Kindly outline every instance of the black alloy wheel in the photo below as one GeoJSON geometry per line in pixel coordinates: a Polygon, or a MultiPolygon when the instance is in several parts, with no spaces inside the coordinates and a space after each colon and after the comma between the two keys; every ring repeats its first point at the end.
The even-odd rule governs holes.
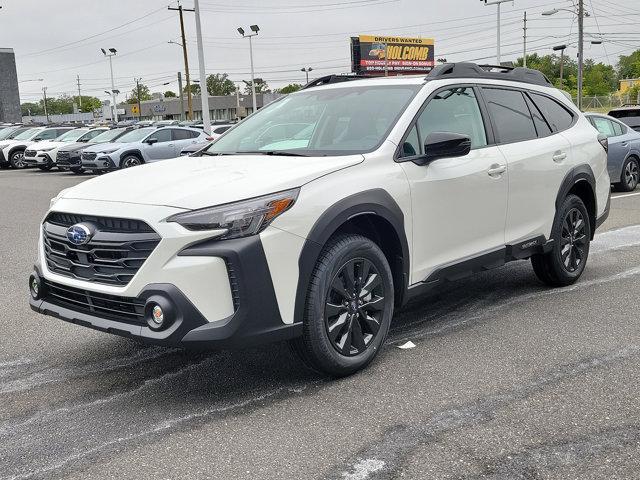
{"type": "Polygon", "coordinates": [[[351,259],[342,266],[332,281],[325,305],[325,325],[329,339],[333,347],[341,354],[347,356],[352,356],[360,354],[368,348],[379,331],[385,303],[385,293],[380,274],[372,262],[364,258],[351,259]]]}
{"type": "Polygon", "coordinates": [[[140,158],[134,155],[132,155],[125,157],[122,161],[122,168],[130,168],[132,167],[141,165],[143,162],[140,158]]]}
{"type": "Polygon", "coordinates": [[[565,216],[562,226],[560,245],[560,253],[563,267],[570,273],[576,272],[581,266],[586,257],[585,250],[587,246],[586,223],[582,213],[576,208],[572,208],[565,216]]]}
{"type": "Polygon", "coordinates": [[[316,371],[336,377],[351,375],[365,367],[375,358],[382,348],[390,326],[394,308],[394,294],[393,277],[387,258],[379,245],[370,239],[359,234],[341,234],[329,239],[320,254],[308,284],[301,336],[290,341],[291,348],[308,367],[316,371]]]}

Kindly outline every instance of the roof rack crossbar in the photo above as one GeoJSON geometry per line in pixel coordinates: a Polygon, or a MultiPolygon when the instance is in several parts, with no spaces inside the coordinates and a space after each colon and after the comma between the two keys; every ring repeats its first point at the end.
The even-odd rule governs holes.
{"type": "Polygon", "coordinates": [[[303,90],[306,89],[323,85],[338,83],[354,80],[364,79],[369,78],[374,78],[373,76],[361,75],[340,75],[333,74],[320,77],[309,82],[309,83],[302,87],[303,90]]]}
{"type": "Polygon", "coordinates": [[[540,71],[521,67],[517,67],[492,65],[480,65],[468,62],[461,62],[459,63],[449,63],[436,66],[427,76],[426,78],[430,80],[442,78],[481,78],[490,79],[507,80],[545,86],[553,86],[548,78],[540,71]]]}

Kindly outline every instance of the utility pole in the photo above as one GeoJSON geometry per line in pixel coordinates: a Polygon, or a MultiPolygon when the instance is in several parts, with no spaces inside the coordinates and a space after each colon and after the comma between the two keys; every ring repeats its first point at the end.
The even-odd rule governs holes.
{"type": "Polygon", "coordinates": [[[47,97],[46,95],[47,87],[43,87],[43,91],[44,107],[44,111],[46,118],[46,122],[48,125],[49,121],[49,117],[47,105],[47,97]]]}
{"type": "Polygon", "coordinates": [[[188,59],[187,47],[184,24],[183,15],[183,11],[195,12],[195,9],[189,9],[183,8],[179,3],[177,8],[172,7],[168,7],[168,10],[177,11],[179,12],[180,25],[181,31],[182,44],[185,68],[185,73],[187,90],[188,108],[188,120],[192,120],[193,116],[192,96],[190,78],[188,59]]]}
{"type": "Polygon", "coordinates": [[[180,120],[184,120],[185,115],[184,98],[183,89],[182,76],[181,72],[177,72],[178,79],[179,93],[181,109],[180,116],[180,120]]]}
{"type": "Polygon", "coordinates": [[[507,2],[514,2],[514,0],[491,0],[493,1],[485,0],[481,0],[488,6],[493,5],[497,5],[497,52],[496,57],[497,61],[497,65],[501,65],[501,4],[507,2]]]}
{"type": "Polygon", "coordinates": [[[577,106],[579,110],[582,110],[583,79],[584,59],[584,0],[578,0],[578,33],[579,37],[578,42],[578,79],[577,106]]]}
{"type": "Polygon", "coordinates": [[[385,55],[384,72],[384,76],[387,77],[388,77],[388,43],[384,42],[385,48],[385,55]]]}
{"type": "Polygon", "coordinates": [[[527,13],[525,10],[524,15],[524,23],[523,32],[524,30],[523,38],[524,42],[523,45],[524,49],[523,58],[523,65],[526,69],[527,65],[527,13]]]}
{"type": "Polygon", "coordinates": [[[206,75],[203,44],[202,37],[202,32],[199,3],[199,0],[194,0],[194,6],[196,21],[196,31],[198,51],[199,71],[201,91],[202,118],[205,132],[209,135],[211,132],[211,124],[206,79],[206,75]]]}
{"type": "Polygon", "coordinates": [[[77,80],[78,94],[78,98],[79,108],[81,112],[82,110],[82,99],[80,85],[80,80],[79,75],[77,75],[77,80]]]}
{"type": "Polygon", "coordinates": [[[141,78],[137,78],[135,79],[136,85],[136,92],[138,108],[138,113],[139,119],[140,119],[142,115],[141,104],[140,85],[140,81],[143,79],[141,78]]]}
{"type": "Polygon", "coordinates": [[[555,46],[551,49],[554,51],[560,51],[560,87],[562,90],[563,86],[563,81],[564,59],[564,52],[567,47],[567,45],[557,45],[559,46],[555,46]]]}

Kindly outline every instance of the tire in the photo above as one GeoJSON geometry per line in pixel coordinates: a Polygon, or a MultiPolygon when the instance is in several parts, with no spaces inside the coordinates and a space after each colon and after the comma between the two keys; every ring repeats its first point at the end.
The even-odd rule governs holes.
{"type": "Polygon", "coordinates": [[[307,294],[303,323],[303,336],[290,342],[292,349],[306,365],[319,372],[338,377],[350,375],[367,366],[377,355],[387,335],[393,314],[394,296],[392,275],[388,262],[381,249],[368,238],[358,235],[341,235],[330,239],[323,249],[312,274],[307,294]],[[365,279],[359,277],[364,272],[365,279]]]}
{"type": "Polygon", "coordinates": [[[629,192],[634,190],[637,186],[640,179],[640,165],[638,161],[635,157],[630,157],[625,161],[623,165],[620,179],[620,183],[618,185],[618,189],[625,192],[629,192]]]}
{"type": "Polygon", "coordinates": [[[587,210],[582,200],[574,195],[568,195],[555,215],[551,236],[554,242],[552,250],[545,254],[540,254],[532,256],[531,260],[534,271],[539,279],[544,283],[553,287],[567,286],[576,282],[583,273],[588,257],[592,228],[587,210]]]}
{"type": "Polygon", "coordinates": [[[43,171],[48,171],[52,169],[53,165],[51,164],[48,164],[44,165],[39,165],[38,168],[43,171]]]}
{"type": "Polygon", "coordinates": [[[120,164],[120,169],[130,168],[136,166],[142,165],[144,162],[138,155],[134,155],[130,154],[121,159],[120,164]]]}
{"type": "Polygon", "coordinates": [[[17,169],[21,169],[26,168],[26,164],[24,161],[24,151],[20,150],[11,153],[10,158],[10,162],[9,162],[12,168],[17,169]]]}
{"type": "Polygon", "coordinates": [[[77,168],[72,168],[69,170],[75,174],[79,175],[84,173],[86,171],[81,167],[77,168]]]}
{"type": "Polygon", "coordinates": [[[58,171],[62,172],[66,172],[71,170],[70,169],[69,167],[57,166],[58,171]]]}

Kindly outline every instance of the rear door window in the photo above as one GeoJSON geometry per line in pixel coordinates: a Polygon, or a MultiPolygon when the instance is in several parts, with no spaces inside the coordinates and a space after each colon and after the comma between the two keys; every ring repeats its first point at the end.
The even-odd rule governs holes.
{"type": "Polygon", "coordinates": [[[551,128],[536,105],[532,101],[529,96],[525,94],[525,99],[528,107],[532,116],[537,133],[539,137],[544,137],[552,134],[553,132],[551,128]]]}
{"type": "Polygon", "coordinates": [[[188,130],[176,129],[172,129],[173,139],[176,140],[187,140],[193,138],[191,132],[192,134],[192,132],[188,130]]]}
{"type": "Polygon", "coordinates": [[[620,136],[626,133],[626,129],[621,125],[618,123],[614,121],[611,121],[616,136],[620,136]]]}
{"type": "Polygon", "coordinates": [[[568,129],[573,123],[574,117],[572,113],[558,102],[546,96],[531,92],[531,97],[533,101],[542,113],[555,133],[568,129]]]}
{"type": "Polygon", "coordinates": [[[593,124],[598,131],[603,134],[608,138],[616,136],[615,130],[614,129],[613,122],[605,118],[601,117],[591,117],[593,124]]]}
{"type": "Polygon", "coordinates": [[[522,92],[515,90],[492,88],[485,88],[483,90],[483,94],[487,102],[488,108],[496,129],[496,135],[500,143],[510,143],[534,139],[538,137],[535,127],[534,122],[522,92]]]}

